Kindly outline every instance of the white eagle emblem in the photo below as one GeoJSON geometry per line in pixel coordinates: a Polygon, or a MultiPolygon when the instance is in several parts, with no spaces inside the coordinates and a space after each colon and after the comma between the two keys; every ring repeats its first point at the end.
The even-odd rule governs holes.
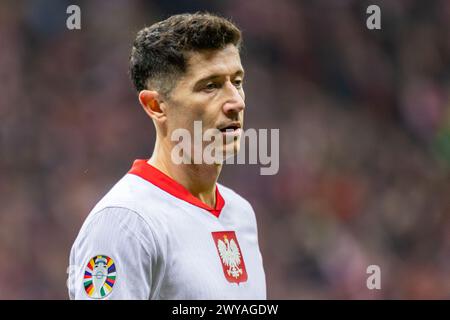
{"type": "Polygon", "coordinates": [[[228,267],[227,271],[228,275],[237,278],[242,275],[243,271],[240,267],[241,261],[241,255],[238,247],[234,239],[228,240],[228,238],[225,234],[223,237],[224,241],[223,242],[220,238],[217,243],[219,253],[223,263],[227,267],[228,267]]]}

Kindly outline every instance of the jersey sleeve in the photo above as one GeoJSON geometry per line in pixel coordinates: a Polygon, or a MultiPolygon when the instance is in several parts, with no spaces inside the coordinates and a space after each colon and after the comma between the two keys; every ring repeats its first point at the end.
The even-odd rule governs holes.
{"type": "Polygon", "coordinates": [[[68,282],[70,299],[155,299],[158,295],[160,279],[163,277],[165,260],[163,253],[155,235],[155,230],[137,213],[126,208],[118,207],[107,207],[96,213],[86,221],[73,245],[70,255],[69,277],[68,282]]]}

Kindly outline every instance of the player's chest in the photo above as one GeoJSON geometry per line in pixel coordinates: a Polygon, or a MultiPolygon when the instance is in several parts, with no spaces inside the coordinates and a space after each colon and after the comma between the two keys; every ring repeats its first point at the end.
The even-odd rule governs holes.
{"type": "Polygon", "coordinates": [[[169,291],[179,291],[169,293],[184,299],[223,299],[240,297],[245,298],[255,298],[254,293],[264,280],[264,273],[258,246],[256,235],[243,225],[240,227],[234,223],[223,224],[218,221],[197,221],[193,224],[186,222],[173,229],[173,233],[168,248],[168,260],[165,278],[165,289],[169,291]]]}

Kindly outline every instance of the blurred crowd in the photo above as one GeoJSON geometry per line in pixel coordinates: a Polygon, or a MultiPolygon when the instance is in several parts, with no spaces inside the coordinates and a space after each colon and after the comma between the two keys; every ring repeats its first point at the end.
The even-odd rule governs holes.
{"type": "Polygon", "coordinates": [[[450,298],[450,2],[445,0],[353,1],[236,0],[224,1],[131,1],[121,0],[67,1],[36,0],[32,1],[1,1],[0,9],[0,299],[68,299],[66,284],[69,250],[85,218],[92,207],[130,167],[133,159],[150,157],[155,136],[153,125],[139,105],[127,73],[129,51],[136,32],[143,27],[176,13],[206,10],[232,18],[242,29],[244,34],[243,63],[246,70],[246,128],[280,128],[280,172],[275,176],[260,176],[258,165],[226,165],[220,181],[251,201],[257,215],[260,246],[264,259],[269,299],[383,299],[450,298]],[[66,7],[77,2],[81,9],[81,30],[67,30],[66,25],[66,7]],[[377,3],[381,9],[381,30],[368,30],[366,7],[377,3]],[[368,265],[378,265],[381,271],[381,290],[369,290],[366,286],[368,265]]]}

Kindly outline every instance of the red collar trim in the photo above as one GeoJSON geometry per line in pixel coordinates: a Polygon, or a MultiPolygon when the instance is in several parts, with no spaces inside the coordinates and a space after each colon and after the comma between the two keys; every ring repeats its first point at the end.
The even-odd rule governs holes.
{"type": "Polygon", "coordinates": [[[183,186],[153,166],[147,163],[147,160],[137,159],[134,162],[129,172],[127,173],[136,175],[144,179],[172,195],[191,204],[206,210],[213,214],[214,216],[219,217],[221,211],[224,206],[225,202],[218,189],[216,184],[216,204],[215,208],[212,208],[194,196],[183,186]]]}

